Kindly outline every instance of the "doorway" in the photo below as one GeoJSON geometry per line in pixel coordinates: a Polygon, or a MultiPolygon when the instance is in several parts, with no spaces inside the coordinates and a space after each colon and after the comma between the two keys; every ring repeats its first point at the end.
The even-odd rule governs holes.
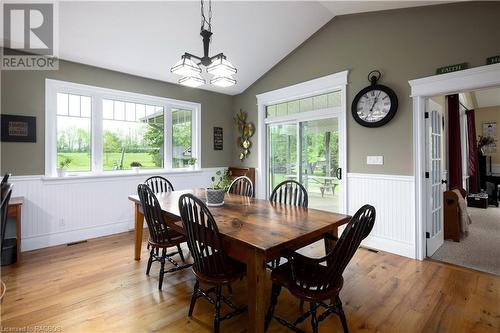
{"type": "Polygon", "coordinates": [[[329,117],[320,119],[295,121],[283,123],[272,123],[267,126],[268,157],[268,190],[269,194],[280,182],[287,180],[294,180],[299,182],[307,189],[309,200],[309,207],[332,212],[340,212],[342,205],[341,185],[342,177],[342,169],[340,165],[340,155],[339,138],[342,134],[339,128],[339,121],[337,117],[329,117]]]}
{"type": "Polygon", "coordinates": [[[432,226],[434,221],[432,215],[434,202],[428,199],[432,196],[432,184],[437,184],[426,178],[427,173],[431,172],[428,163],[426,146],[428,143],[426,128],[426,113],[428,110],[428,102],[431,96],[447,95],[465,91],[479,90],[493,87],[500,86],[500,64],[493,64],[456,72],[409,81],[411,88],[411,95],[413,99],[413,129],[414,137],[413,141],[415,190],[416,252],[417,259],[424,260],[427,256],[427,229],[430,224],[431,232],[435,228],[437,234],[439,229],[444,227],[442,219],[438,219],[437,224],[432,226]]]}

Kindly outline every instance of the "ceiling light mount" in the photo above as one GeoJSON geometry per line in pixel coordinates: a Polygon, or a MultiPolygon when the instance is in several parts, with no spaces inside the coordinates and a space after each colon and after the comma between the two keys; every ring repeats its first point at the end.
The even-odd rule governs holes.
{"type": "Polygon", "coordinates": [[[172,73],[183,76],[179,81],[179,83],[190,87],[199,86],[207,82],[199,75],[202,71],[200,65],[206,66],[206,72],[215,76],[209,82],[222,87],[228,87],[237,83],[231,76],[237,73],[237,69],[227,60],[225,55],[221,53],[211,57],[209,55],[209,47],[213,33],[211,31],[211,18],[212,14],[211,5],[211,0],[209,0],[209,17],[207,21],[204,12],[204,0],[201,0],[201,10],[202,22],[200,35],[203,41],[203,56],[201,57],[186,52],[181,56],[181,60],[176,63],[171,69],[172,73]],[[197,63],[191,59],[195,59],[199,62],[197,63]],[[207,23],[207,28],[204,27],[207,23]]]}

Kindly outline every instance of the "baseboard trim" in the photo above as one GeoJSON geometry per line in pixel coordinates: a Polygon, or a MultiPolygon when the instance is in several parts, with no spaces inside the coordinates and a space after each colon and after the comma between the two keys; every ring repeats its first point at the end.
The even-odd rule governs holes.
{"type": "Polygon", "coordinates": [[[38,249],[80,241],[129,231],[130,229],[130,225],[133,225],[133,221],[121,221],[121,222],[79,229],[77,230],[65,231],[49,234],[36,236],[22,239],[22,248],[21,252],[29,251],[38,249]]]}
{"type": "Polygon", "coordinates": [[[362,245],[368,248],[371,248],[386,252],[388,252],[409,258],[415,259],[415,245],[398,241],[377,236],[368,236],[362,243],[362,245]]]}

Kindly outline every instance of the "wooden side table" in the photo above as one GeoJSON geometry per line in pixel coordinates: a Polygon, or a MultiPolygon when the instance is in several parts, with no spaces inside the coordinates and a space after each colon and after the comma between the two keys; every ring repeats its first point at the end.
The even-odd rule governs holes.
{"type": "Polygon", "coordinates": [[[23,197],[12,197],[10,200],[8,210],[8,217],[15,219],[16,227],[16,234],[17,254],[16,260],[18,263],[20,258],[21,242],[21,210],[24,199],[23,197]]]}

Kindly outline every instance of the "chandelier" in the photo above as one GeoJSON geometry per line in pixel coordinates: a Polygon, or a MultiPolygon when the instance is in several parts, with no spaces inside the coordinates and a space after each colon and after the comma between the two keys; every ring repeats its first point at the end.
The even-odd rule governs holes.
{"type": "Polygon", "coordinates": [[[224,54],[220,53],[211,57],[209,55],[209,47],[212,35],[211,28],[211,21],[212,15],[211,0],[209,0],[208,19],[206,19],[204,5],[204,0],[201,0],[201,30],[200,34],[203,40],[203,46],[204,54],[201,58],[187,52],[182,55],[180,60],[170,69],[172,73],[182,76],[179,80],[179,84],[191,87],[197,87],[206,84],[206,80],[201,76],[202,70],[201,66],[206,67],[206,72],[213,76],[209,83],[221,87],[227,87],[236,84],[236,80],[232,77],[238,71],[226,58],[224,54]]]}

